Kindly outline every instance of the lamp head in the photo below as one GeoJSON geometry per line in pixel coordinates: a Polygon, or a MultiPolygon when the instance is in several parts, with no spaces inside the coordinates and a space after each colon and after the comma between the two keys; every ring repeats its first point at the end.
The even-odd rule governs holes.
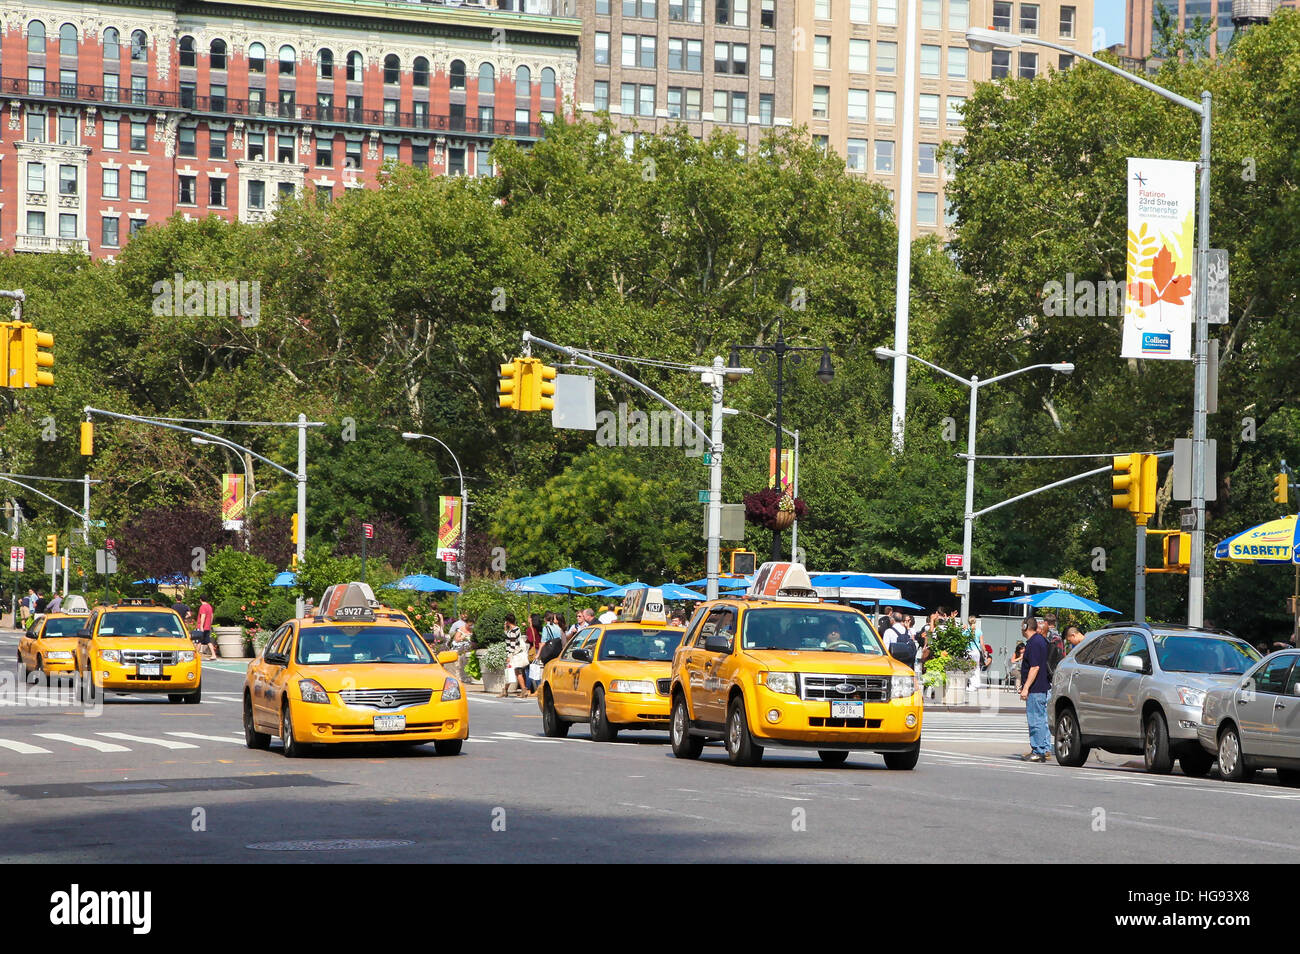
{"type": "MultiPolygon", "coordinates": [[[[728,369],[738,369],[741,367],[739,357],[739,351],[737,347],[733,346],[730,350],[728,362],[728,369]]],[[[726,381],[733,383],[738,382],[743,376],[739,371],[733,372],[729,370],[725,375],[726,381]]]]}
{"type": "Polygon", "coordinates": [[[889,360],[897,357],[898,353],[891,349],[884,347],[878,347],[874,349],[875,356],[880,360],[889,360]]]}
{"type": "Polygon", "coordinates": [[[401,436],[405,439],[409,440],[413,439],[417,439],[420,435],[416,433],[407,431],[409,432],[402,432],[401,436]]]}
{"type": "Polygon", "coordinates": [[[1050,364],[1051,369],[1057,372],[1067,374],[1071,374],[1075,369],[1074,363],[1064,362],[1050,364]]]}
{"type": "Polygon", "coordinates": [[[996,49],[1011,49],[1021,45],[1021,38],[1015,34],[978,27],[969,27],[966,32],[966,41],[971,50],[980,53],[986,53],[996,49]]]}
{"type": "Polygon", "coordinates": [[[828,347],[823,349],[819,366],[816,376],[823,384],[830,384],[834,378],[834,371],[828,347]]]}
{"type": "Polygon", "coordinates": [[[198,437],[191,437],[191,442],[198,445],[209,445],[213,443],[208,440],[198,437]]]}

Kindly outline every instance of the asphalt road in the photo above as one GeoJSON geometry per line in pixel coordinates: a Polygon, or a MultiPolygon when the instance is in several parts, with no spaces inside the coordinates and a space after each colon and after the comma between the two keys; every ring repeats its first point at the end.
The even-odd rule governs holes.
{"type": "Polygon", "coordinates": [[[470,739],[457,757],[438,757],[430,748],[396,750],[349,747],[298,760],[244,748],[240,726],[241,665],[231,662],[205,667],[202,705],[170,705],[165,698],[110,696],[99,712],[89,716],[74,704],[40,705],[48,696],[37,687],[17,699],[11,666],[17,637],[1,634],[5,676],[0,701],[0,862],[636,861],[1061,862],[1293,862],[1300,859],[1300,832],[1287,823],[1300,791],[1280,785],[1271,771],[1252,784],[1147,775],[1129,758],[1102,754],[1080,770],[1020,762],[1026,739],[1022,714],[926,713],[920,764],[913,772],[887,771],[880,756],[854,753],[843,767],[823,767],[814,751],[770,749],[758,768],[730,767],[720,746],[709,745],[698,763],[674,759],[664,733],[624,733],[617,744],[594,743],[581,725],[564,741],[543,738],[536,702],[471,696],[470,739]]]}

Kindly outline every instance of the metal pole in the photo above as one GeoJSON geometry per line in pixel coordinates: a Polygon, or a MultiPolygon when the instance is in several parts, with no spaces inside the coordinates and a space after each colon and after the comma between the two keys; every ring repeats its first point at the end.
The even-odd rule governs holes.
{"type": "MultiPolygon", "coordinates": [[[[799,431],[797,428],[794,432],[794,445],[792,469],[792,492],[794,497],[798,499],[799,491],[799,466],[800,448],[799,431]]],[[[791,560],[797,562],[798,521],[797,516],[791,530],[792,537],[791,542],[791,560]]]]}
{"type": "Polygon", "coordinates": [[[367,536],[364,526],[362,531],[361,562],[361,582],[366,583],[367,536]]]}
{"type": "Polygon", "coordinates": [[[69,552],[69,548],[65,545],[63,556],[64,565],[63,568],[63,596],[67,598],[69,587],[69,571],[70,567],[69,552]]]}
{"type": "MultiPolygon", "coordinates": [[[[460,479],[461,497],[461,541],[457,570],[457,578],[463,584],[466,577],[466,555],[468,547],[468,501],[462,474],[460,479]]],[[[457,467],[459,473],[459,464],[457,460],[457,467]]]]}
{"type": "Polygon", "coordinates": [[[90,510],[90,480],[88,472],[83,475],[83,529],[84,541],[88,547],[90,543],[89,531],[90,527],[89,508],[90,510]]]}
{"type": "MultiPolygon", "coordinates": [[[[781,479],[782,475],[781,458],[783,430],[782,426],[783,394],[783,367],[785,344],[782,329],[782,322],[778,318],[778,337],[775,348],[776,360],[775,457],[775,480],[777,489],[784,491],[781,479]]],[[[771,551],[771,560],[776,561],[780,560],[780,529],[774,529],[771,551]]]]}
{"type": "Polygon", "coordinates": [[[907,0],[902,6],[903,18],[901,44],[903,82],[899,158],[899,187],[895,198],[898,226],[897,234],[895,328],[894,350],[898,353],[894,361],[892,428],[893,446],[895,453],[901,452],[904,444],[904,428],[906,409],[907,357],[909,329],[910,285],[910,246],[911,240],[914,166],[913,157],[914,108],[917,66],[914,45],[917,5],[916,0],[907,0]]]}
{"type": "Polygon", "coordinates": [[[1138,523],[1136,531],[1135,601],[1134,618],[1138,623],[1146,620],[1146,552],[1147,536],[1145,524],[1138,523]]]}
{"type": "Polygon", "coordinates": [[[707,518],[708,539],[707,546],[707,576],[706,595],[709,600],[717,600],[720,555],[721,487],[722,482],[721,459],[723,448],[722,442],[724,362],[722,356],[714,356],[711,383],[712,397],[710,485],[707,518]]]}
{"type": "Polygon", "coordinates": [[[970,614],[970,591],[973,525],[974,519],[974,490],[975,436],[979,379],[977,375],[972,375],[969,383],[970,395],[968,430],[967,466],[963,542],[963,556],[961,572],[966,574],[965,580],[958,578],[958,587],[960,598],[960,623],[965,626],[970,614]]]}
{"type": "MultiPolygon", "coordinates": [[[[300,566],[305,556],[307,533],[307,499],[306,495],[307,483],[307,418],[301,413],[298,417],[298,452],[297,485],[298,538],[296,546],[297,561],[300,566]]],[[[296,603],[296,615],[302,618],[305,608],[304,599],[300,596],[296,603]]]]}
{"type": "Polygon", "coordinates": [[[1194,627],[1203,626],[1204,614],[1206,444],[1208,391],[1208,323],[1207,274],[1209,238],[1211,103],[1211,93],[1207,90],[1201,93],[1201,137],[1199,215],[1197,252],[1196,331],[1194,362],[1194,405],[1191,470],[1192,474],[1192,506],[1196,521],[1190,537],[1188,624],[1194,627]]]}

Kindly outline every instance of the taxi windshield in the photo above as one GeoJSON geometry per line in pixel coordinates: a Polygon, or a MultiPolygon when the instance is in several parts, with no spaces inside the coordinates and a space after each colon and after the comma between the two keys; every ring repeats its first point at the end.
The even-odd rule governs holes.
{"type": "Polygon", "coordinates": [[[172,612],[151,612],[130,611],[104,613],[97,631],[100,636],[130,637],[137,636],[188,638],[187,634],[179,620],[172,612]]]}
{"type": "Polygon", "coordinates": [[[66,617],[50,618],[46,620],[45,627],[42,634],[43,638],[74,636],[88,623],[85,616],[78,617],[66,617]]]}
{"type": "Polygon", "coordinates": [[[298,640],[296,662],[307,665],[328,665],[377,663],[396,664],[433,664],[433,657],[417,634],[403,626],[339,626],[313,626],[302,630],[298,640]]]}
{"type": "Polygon", "coordinates": [[[1167,672],[1180,672],[1226,674],[1242,674],[1262,657],[1246,643],[1234,639],[1186,635],[1155,635],[1154,640],[1161,669],[1167,672]]]}
{"type": "Polygon", "coordinates": [[[618,629],[606,630],[598,652],[598,659],[612,661],[670,661],[684,634],[684,630],[657,628],[635,629],[618,629]]]}
{"type": "Polygon", "coordinates": [[[815,607],[752,608],[743,615],[742,648],[749,650],[825,651],[882,654],[881,646],[868,622],[858,613],[815,607]]]}

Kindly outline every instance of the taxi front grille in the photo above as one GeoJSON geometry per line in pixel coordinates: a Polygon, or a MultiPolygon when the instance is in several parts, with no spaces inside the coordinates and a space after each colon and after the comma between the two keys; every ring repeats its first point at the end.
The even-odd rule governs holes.
{"type": "Polygon", "coordinates": [[[800,674],[801,698],[806,701],[851,701],[884,702],[889,700],[889,677],[877,676],[829,674],[800,674]]]}
{"type": "Polygon", "coordinates": [[[148,676],[141,676],[133,674],[127,674],[125,678],[129,681],[148,681],[152,682],[165,681],[170,681],[172,677],[170,675],[148,676]]]}
{"type": "Polygon", "coordinates": [[[167,650],[121,650],[121,656],[122,666],[135,666],[141,664],[160,664],[169,666],[176,665],[178,661],[178,652],[167,650]]]}
{"type": "Polygon", "coordinates": [[[365,689],[345,690],[339,691],[339,697],[344,704],[353,707],[390,710],[426,704],[431,700],[433,690],[428,688],[415,688],[411,689],[365,689]]]}
{"type": "Polygon", "coordinates": [[[656,681],[656,690],[659,695],[668,696],[670,691],[671,683],[671,678],[661,678],[656,681]]]}
{"type": "Polygon", "coordinates": [[[877,719],[843,718],[833,718],[809,717],[809,727],[824,728],[868,728],[873,729],[880,728],[883,720],[877,719]]]}
{"type": "Polygon", "coordinates": [[[433,723],[408,723],[402,731],[392,731],[376,732],[372,726],[360,725],[330,725],[330,734],[336,736],[367,736],[388,737],[399,737],[404,734],[420,733],[443,730],[445,724],[441,722],[433,723]]]}
{"type": "Polygon", "coordinates": [[[670,718],[670,714],[652,713],[638,713],[637,718],[642,720],[651,721],[655,721],[668,722],[670,718]]]}

